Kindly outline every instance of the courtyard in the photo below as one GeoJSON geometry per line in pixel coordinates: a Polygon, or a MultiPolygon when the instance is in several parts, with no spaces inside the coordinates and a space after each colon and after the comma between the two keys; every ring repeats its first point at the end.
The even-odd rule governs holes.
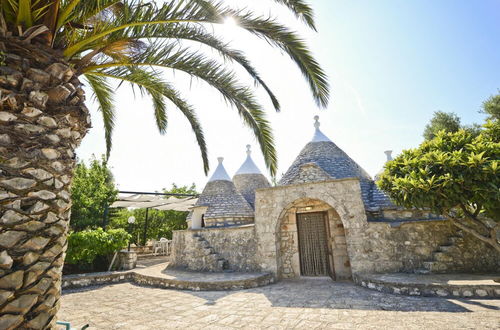
{"type": "Polygon", "coordinates": [[[342,281],[335,282],[327,278],[302,278],[285,280],[272,285],[253,289],[230,291],[209,291],[201,292],[143,287],[131,283],[127,283],[63,291],[58,319],[68,321],[76,328],[88,324],[95,329],[166,329],[170,328],[193,329],[231,329],[235,328],[256,329],[288,329],[292,328],[311,329],[452,329],[498,329],[500,325],[500,299],[453,299],[401,296],[377,292],[356,286],[352,282],[342,281]]]}

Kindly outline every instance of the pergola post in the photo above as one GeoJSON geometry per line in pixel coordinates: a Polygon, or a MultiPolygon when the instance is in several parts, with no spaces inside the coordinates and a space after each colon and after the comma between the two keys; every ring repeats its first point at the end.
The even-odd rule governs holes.
{"type": "Polygon", "coordinates": [[[143,236],[143,246],[146,246],[147,237],[148,221],[149,223],[148,214],[149,208],[146,208],[145,220],[143,236]]]}

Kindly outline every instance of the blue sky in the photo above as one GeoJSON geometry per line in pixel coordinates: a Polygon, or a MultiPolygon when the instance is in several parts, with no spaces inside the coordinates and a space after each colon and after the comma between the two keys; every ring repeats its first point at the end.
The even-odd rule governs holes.
{"type": "MultiPolygon", "coordinates": [[[[390,149],[396,152],[419,145],[424,127],[436,110],[457,112],[464,124],[483,121],[484,116],[478,113],[481,103],[500,88],[500,0],[467,1],[463,0],[448,1],[314,0],[319,33],[313,33],[297,22],[288,12],[266,0],[232,0],[227,3],[247,4],[258,12],[271,13],[301,33],[328,74],[332,87],[332,101],[326,110],[318,110],[300,73],[288,59],[278,51],[269,48],[266,43],[254,38],[234,27],[225,27],[220,31],[234,46],[244,50],[282,102],[283,112],[276,114],[262,91],[257,91],[261,101],[268,110],[269,119],[273,124],[279,158],[279,173],[283,173],[313,134],[313,116],[319,114],[323,132],[327,135],[373,176],[382,166],[385,159],[383,150],[390,149]]],[[[147,98],[133,97],[128,87],[121,87],[117,95],[118,117],[110,163],[120,189],[151,191],[167,187],[172,183],[187,184],[194,182],[201,188],[206,182],[198,150],[186,120],[172,108],[170,112],[170,125],[166,136],[160,136],[155,130],[150,102],[147,98]]],[[[244,128],[234,110],[227,107],[215,91],[203,83],[192,81],[181,74],[167,75],[197,109],[206,132],[212,168],[216,166],[216,157],[224,155],[226,168],[231,176],[245,159],[245,144],[252,143],[257,164],[264,171],[262,158],[248,129],[244,128]]],[[[93,115],[93,128],[78,151],[78,157],[85,159],[105,152],[101,120],[94,103],[88,103],[93,115]]],[[[252,83],[249,79],[243,78],[244,83],[252,83]]]]}

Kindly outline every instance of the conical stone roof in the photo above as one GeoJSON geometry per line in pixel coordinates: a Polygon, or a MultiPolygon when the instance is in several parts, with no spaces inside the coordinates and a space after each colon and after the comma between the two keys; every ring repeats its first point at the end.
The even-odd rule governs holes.
{"type": "Polygon", "coordinates": [[[237,190],[226,171],[222,163],[223,161],[223,157],[218,158],[219,163],[215,171],[207,183],[196,204],[194,207],[204,206],[208,207],[203,217],[206,219],[215,219],[231,217],[253,217],[254,213],[252,208],[241,194],[237,190]]]}
{"type": "Polygon", "coordinates": [[[315,115],[315,132],[313,138],[302,150],[280,181],[278,185],[287,185],[297,183],[323,181],[330,179],[355,178],[359,178],[363,200],[366,208],[369,209],[392,205],[388,197],[377,188],[369,174],[332,141],[322,133],[320,129],[319,117],[315,115]],[[302,172],[314,165],[317,166],[316,173],[310,176],[304,175],[302,172]]]}
{"type": "Polygon", "coordinates": [[[267,179],[260,171],[254,162],[251,156],[251,146],[247,144],[247,156],[244,162],[233,177],[233,181],[235,186],[237,190],[245,199],[250,205],[255,210],[255,189],[266,188],[270,186],[270,185],[267,179]]]}

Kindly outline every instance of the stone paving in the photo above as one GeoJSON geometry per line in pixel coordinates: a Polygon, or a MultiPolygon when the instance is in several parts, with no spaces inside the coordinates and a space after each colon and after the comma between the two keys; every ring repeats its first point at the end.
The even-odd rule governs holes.
{"type": "Polygon", "coordinates": [[[301,278],[288,280],[264,287],[237,291],[214,291],[196,292],[142,287],[129,283],[73,290],[68,290],[63,293],[59,320],[71,321],[73,327],[80,327],[88,323],[94,329],[169,329],[173,328],[190,329],[288,329],[293,328],[316,329],[471,329],[500,329],[500,300],[476,299],[453,299],[399,296],[373,291],[359,287],[350,282],[334,282],[326,278],[301,278]]]}

